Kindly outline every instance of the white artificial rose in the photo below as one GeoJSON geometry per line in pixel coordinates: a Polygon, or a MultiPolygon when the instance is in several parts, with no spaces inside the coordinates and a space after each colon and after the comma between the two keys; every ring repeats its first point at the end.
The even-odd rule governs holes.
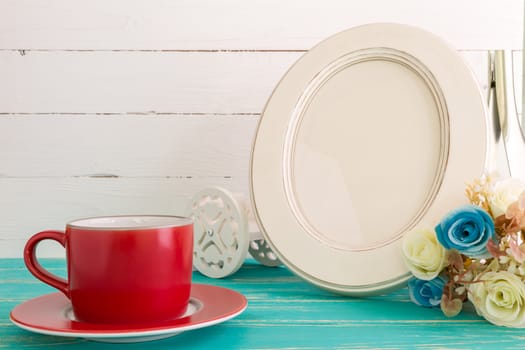
{"type": "Polygon", "coordinates": [[[492,192],[488,199],[490,208],[494,217],[497,217],[504,214],[511,203],[516,202],[519,198],[520,194],[525,190],[525,183],[517,179],[509,178],[496,182],[493,186],[492,192]]]}
{"type": "Polygon", "coordinates": [[[411,272],[416,278],[424,280],[431,280],[437,277],[446,265],[446,250],[438,241],[434,231],[426,229],[418,229],[407,232],[403,239],[403,255],[405,263],[411,272]]]}
{"type": "Polygon", "coordinates": [[[475,307],[478,314],[490,322],[496,325],[519,328],[525,328],[525,285],[519,277],[507,271],[490,271],[479,275],[476,281],[468,286],[468,297],[475,307]]]}

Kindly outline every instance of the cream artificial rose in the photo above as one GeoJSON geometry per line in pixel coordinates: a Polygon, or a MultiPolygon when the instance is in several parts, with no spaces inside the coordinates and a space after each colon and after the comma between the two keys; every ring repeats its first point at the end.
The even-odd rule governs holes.
{"type": "Polygon", "coordinates": [[[403,255],[405,263],[411,272],[416,278],[424,280],[431,280],[437,277],[446,264],[446,250],[438,241],[434,231],[426,229],[418,229],[407,232],[403,239],[403,255]]]}
{"type": "Polygon", "coordinates": [[[490,322],[496,325],[519,328],[525,327],[525,285],[519,277],[507,271],[500,271],[496,272],[490,271],[479,275],[478,280],[483,282],[474,282],[468,286],[468,298],[474,305],[478,314],[490,322]]]}
{"type": "Polygon", "coordinates": [[[489,203],[489,206],[494,218],[504,214],[510,204],[517,201],[520,195],[525,189],[525,183],[519,180],[511,178],[509,178],[496,182],[493,186],[492,192],[488,199],[489,203]]]}

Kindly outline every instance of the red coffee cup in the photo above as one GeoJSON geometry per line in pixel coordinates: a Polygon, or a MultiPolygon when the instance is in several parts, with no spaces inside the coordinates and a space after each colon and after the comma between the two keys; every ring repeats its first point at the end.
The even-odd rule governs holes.
{"type": "Polygon", "coordinates": [[[65,232],[57,231],[43,231],[32,236],[25,246],[24,259],[27,267],[34,276],[64,293],[71,301],[73,312],[77,320],[92,323],[113,323],[119,324],[155,322],[176,318],[185,312],[189,301],[191,285],[193,242],[193,223],[191,219],[173,216],[145,216],[134,216],[96,217],[76,220],[68,223],[65,232]],[[67,281],[45,270],[39,263],[36,256],[36,248],[39,242],[46,239],[55,240],[65,247],[68,273],[67,281]]]}

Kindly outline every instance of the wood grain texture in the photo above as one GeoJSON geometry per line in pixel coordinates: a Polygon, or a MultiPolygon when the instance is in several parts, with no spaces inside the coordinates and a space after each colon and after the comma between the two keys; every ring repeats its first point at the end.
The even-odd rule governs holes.
{"type": "Polygon", "coordinates": [[[140,113],[150,114],[161,113],[196,113],[203,114],[260,113],[275,84],[301,53],[291,52],[268,53],[146,52],[81,52],[29,51],[22,55],[15,51],[0,51],[0,103],[0,113],[97,113],[101,114],[140,113]]]}
{"type": "MultiPolygon", "coordinates": [[[[153,115],[160,113],[213,114],[257,114],[261,112],[273,89],[286,71],[302,54],[294,52],[278,53],[225,53],[219,54],[201,53],[89,52],[31,52],[22,56],[14,51],[2,51],[0,55],[0,75],[5,78],[0,81],[0,114],[14,114],[49,113],[64,115],[73,113],[110,115],[114,114],[139,113],[153,115]]],[[[488,65],[485,51],[464,51],[462,55],[474,71],[483,88],[487,85],[488,65]]]]}
{"type": "MultiPolygon", "coordinates": [[[[54,290],[33,278],[25,269],[20,259],[1,259],[0,264],[0,349],[34,349],[51,346],[55,349],[141,349],[152,346],[156,349],[172,349],[176,348],[193,349],[359,349],[516,349],[521,348],[523,340],[523,330],[494,326],[483,320],[470,308],[455,318],[446,318],[439,309],[420,308],[409,301],[407,290],[403,289],[387,295],[368,298],[353,298],[334,295],[316,288],[293,275],[286,268],[268,268],[249,260],[236,274],[224,279],[209,279],[195,272],[192,279],[196,283],[206,283],[233,289],[243,293],[248,299],[248,309],[236,318],[215,326],[183,333],[174,337],[154,342],[118,345],[97,343],[80,339],[55,337],[35,334],[19,329],[8,321],[8,313],[16,304],[54,290]]],[[[54,273],[65,275],[64,261],[59,259],[43,260],[43,265],[54,273]]]]}
{"type": "MultiPolygon", "coordinates": [[[[207,53],[151,52],[29,52],[22,56],[16,51],[0,51],[0,109],[0,114],[21,114],[52,113],[65,116],[72,113],[109,115],[141,113],[149,115],[177,113],[194,114],[260,114],[269,96],[286,71],[304,53],[300,52],[281,52],[277,53],[259,52],[207,53]]],[[[487,51],[460,51],[463,57],[472,69],[482,88],[486,89],[488,76],[487,51]]]]}
{"type": "Polygon", "coordinates": [[[85,177],[89,176],[140,177],[247,177],[251,144],[259,116],[220,115],[116,115],[106,116],[87,114],[83,115],[42,115],[6,116],[0,117],[0,157],[3,161],[0,168],[0,177],[85,177]]]}
{"type": "Polygon", "coordinates": [[[456,49],[520,49],[522,45],[522,26],[523,2],[518,0],[444,0],[437,2],[414,0],[398,0],[394,2],[381,0],[355,1],[327,0],[323,1],[311,0],[251,0],[247,1],[229,0],[199,0],[177,1],[155,0],[141,1],[111,0],[102,2],[55,0],[43,2],[36,0],[4,0],[0,6],[0,49],[103,50],[301,50],[309,48],[321,40],[342,30],[361,24],[377,22],[397,22],[418,26],[447,39],[456,49]]]}

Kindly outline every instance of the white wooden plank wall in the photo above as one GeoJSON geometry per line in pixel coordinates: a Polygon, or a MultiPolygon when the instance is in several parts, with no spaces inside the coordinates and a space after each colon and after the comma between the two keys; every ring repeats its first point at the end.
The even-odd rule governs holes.
{"type": "MultiPolygon", "coordinates": [[[[33,233],[46,228],[61,229],[66,221],[83,216],[138,213],[183,214],[189,196],[206,186],[219,185],[238,193],[248,194],[248,166],[251,143],[259,116],[272,89],[289,67],[309,48],[328,36],[352,26],[374,22],[395,22],[415,25],[433,32],[450,42],[470,64],[483,89],[487,89],[487,49],[515,50],[515,60],[521,64],[523,0],[448,0],[436,1],[406,0],[300,0],[93,0],[0,0],[0,257],[21,257],[24,241],[33,233]]],[[[62,249],[49,243],[40,249],[41,256],[63,256],[62,249]]],[[[521,69],[514,73],[521,78],[521,69]]]]}

